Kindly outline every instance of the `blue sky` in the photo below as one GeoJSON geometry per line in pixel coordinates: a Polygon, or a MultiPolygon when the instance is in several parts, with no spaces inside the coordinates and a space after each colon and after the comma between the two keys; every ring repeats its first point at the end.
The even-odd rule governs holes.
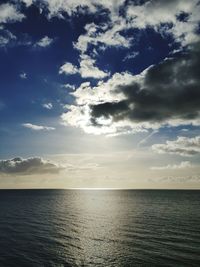
{"type": "Polygon", "coordinates": [[[200,7],[199,1],[174,0],[165,2],[160,0],[133,1],[121,0],[116,1],[66,0],[15,0],[11,1],[0,1],[0,155],[0,174],[2,187],[15,187],[13,179],[17,179],[17,187],[42,187],[46,176],[55,166],[54,177],[44,187],[118,187],[139,188],[162,187],[199,187],[200,181],[199,155],[200,151],[200,93],[199,89],[200,81],[199,69],[200,65],[199,15],[200,7]],[[40,182],[35,184],[34,175],[41,175],[40,182]],[[10,176],[8,186],[6,178],[10,176]],[[98,179],[103,175],[103,180],[98,179]]]}

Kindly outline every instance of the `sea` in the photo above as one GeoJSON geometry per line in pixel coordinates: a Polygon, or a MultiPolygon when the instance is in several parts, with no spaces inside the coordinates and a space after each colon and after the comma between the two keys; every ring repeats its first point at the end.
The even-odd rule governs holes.
{"type": "Polygon", "coordinates": [[[74,267],[78,266],[99,267],[126,267],[143,266],[147,267],[162,266],[186,267],[200,266],[200,190],[191,190],[0,190],[0,267],[74,267]]]}

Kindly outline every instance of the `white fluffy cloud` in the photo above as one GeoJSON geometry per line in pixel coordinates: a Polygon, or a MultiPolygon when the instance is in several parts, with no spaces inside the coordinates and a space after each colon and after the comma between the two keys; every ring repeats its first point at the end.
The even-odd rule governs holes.
{"type": "Polygon", "coordinates": [[[21,0],[28,8],[31,4],[32,6],[32,4],[34,0],[21,0]]]}
{"type": "Polygon", "coordinates": [[[97,79],[102,79],[108,76],[110,74],[101,70],[97,67],[95,65],[95,60],[90,57],[87,55],[83,55],[82,54],[80,63],[80,67],[79,71],[82,77],[85,78],[91,77],[97,79]]]}
{"type": "Polygon", "coordinates": [[[24,14],[22,14],[19,10],[18,12],[17,7],[8,3],[4,3],[6,4],[1,4],[0,7],[0,23],[6,23],[20,21],[24,18],[25,18],[24,14]]]}
{"type": "MultiPolygon", "coordinates": [[[[170,34],[183,45],[186,45],[198,40],[199,38],[197,31],[200,20],[199,16],[200,10],[199,0],[190,1],[186,0],[172,0],[168,1],[154,0],[148,0],[141,3],[137,1],[128,1],[123,15],[119,12],[121,7],[125,4],[125,0],[100,1],[98,0],[39,0],[42,4],[41,7],[48,11],[49,18],[56,16],[62,18],[63,18],[63,13],[67,12],[69,16],[73,16],[74,14],[84,12],[97,13],[103,9],[107,9],[108,19],[105,23],[97,25],[95,23],[91,23],[85,26],[85,33],[79,36],[77,41],[74,45],[82,54],[87,53],[88,46],[89,44],[98,47],[103,44],[105,48],[111,46],[128,48],[134,40],[134,36],[130,38],[124,36],[123,33],[130,29],[144,29],[151,27],[163,35],[170,34]],[[179,19],[184,14],[186,19],[179,19]]],[[[21,0],[29,6],[32,2],[32,0],[21,0]]]]}
{"type": "Polygon", "coordinates": [[[37,125],[29,123],[23,123],[22,126],[24,126],[26,128],[36,131],[47,130],[48,131],[55,130],[55,128],[53,127],[38,125],[37,125]]]}
{"type": "MultiPolygon", "coordinates": [[[[111,0],[109,1],[105,0],[101,1],[97,0],[81,0],[83,1],[77,0],[41,0],[41,2],[45,4],[47,9],[48,9],[50,17],[55,16],[62,17],[63,12],[67,12],[70,16],[77,12],[81,10],[81,12],[88,11],[93,13],[99,10],[99,7],[102,7],[108,9],[112,14],[119,10],[120,5],[126,1],[124,0],[111,0]]],[[[29,1],[27,0],[22,0],[25,1],[29,1]]]]}
{"type": "MultiPolygon", "coordinates": [[[[134,42],[134,35],[132,38],[124,37],[123,33],[130,29],[145,29],[150,27],[159,32],[164,36],[167,35],[172,35],[176,41],[180,42],[184,46],[200,40],[197,31],[200,20],[199,16],[200,10],[200,6],[197,0],[192,1],[182,0],[164,1],[156,0],[146,1],[142,4],[131,2],[130,1],[125,10],[125,16],[120,16],[119,11],[120,7],[125,1],[116,1],[109,5],[106,5],[105,0],[99,4],[108,9],[110,12],[109,16],[110,20],[106,23],[97,25],[93,23],[91,23],[85,26],[86,32],[80,36],[74,46],[77,49],[82,53],[80,54],[86,53],[90,44],[98,48],[101,44],[105,47],[118,47],[129,48],[132,42],[134,42]],[[185,14],[185,19],[180,19],[181,14],[185,14]]],[[[88,1],[87,5],[91,8],[92,1],[88,1]]]]}
{"type": "Polygon", "coordinates": [[[154,144],[152,147],[153,151],[160,154],[176,154],[182,156],[192,156],[197,154],[200,153],[200,136],[192,137],[192,138],[180,136],[175,140],[173,141],[166,141],[166,143],[164,144],[154,144]]]}
{"type": "Polygon", "coordinates": [[[0,47],[4,47],[16,43],[17,38],[10,30],[6,29],[4,24],[9,23],[13,23],[18,21],[18,22],[22,21],[25,17],[25,15],[20,12],[17,5],[9,4],[10,3],[5,3],[0,5],[0,47]]]}
{"type": "Polygon", "coordinates": [[[149,27],[153,27],[157,31],[162,31],[164,26],[164,33],[171,33],[177,41],[181,41],[184,45],[195,41],[199,39],[199,38],[196,32],[200,18],[199,19],[200,8],[198,0],[189,1],[185,0],[162,1],[156,0],[147,1],[142,5],[129,5],[127,12],[128,17],[130,21],[131,27],[142,29],[149,27]],[[186,20],[180,20],[179,17],[182,14],[186,14],[186,20]]]}
{"type": "Polygon", "coordinates": [[[42,47],[43,48],[51,45],[53,41],[53,39],[48,37],[49,36],[45,36],[39,40],[35,45],[37,47],[42,47]]]}
{"type": "Polygon", "coordinates": [[[85,34],[79,36],[78,40],[74,45],[74,47],[80,51],[82,53],[86,53],[89,45],[99,46],[101,44],[105,45],[107,47],[126,47],[126,48],[130,47],[130,42],[132,39],[123,36],[120,32],[126,30],[127,26],[128,27],[124,19],[118,17],[108,25],[106,24],[97,25],[93,23],[89,24],[87,24],[85,28],[86,32],[85,34]]]}
{"type": "Polygon", "coordinates": [[[77,67],[71,63],[67,62],[61,66],[59,70],[59,74],[63,74],[63,73],[67,75],[72,75],[78,73],[79,73],[79,71],[77,67]]]}
{"type": "Polygon", "coordinates": [[[95,65],[95,60],[90,57],[87,55],[81,55],[80,67],[79,68],[71,63],[67,62],[63,65],[61,66],[59,70],[59,74],[63,74],[63,73],[67,75],[71,75],[79,73],[82,76],[80,77],[86,78],[90,77],[96,79],[102,79],[108,76],[110,74],[101,70],[96,66],[95,65]]]}
{"type": "Polygon", "coordinates": [[[151,170],[159,170],[157,171],[164,170],[174,170],[187,169],[193,167],[193,165],[188,161],[183,161],[179,164],[169,164],[165,166],[157,166],[151,167],[151,170]]]}
{"type": "MultiPolygon", "coordinates": [[[[45,2],[50,13],[50,16],[58,16],[62,17],[62,12],[66,12],[71,15],[87,7],[90,12],[97,12],[102,8],[106,8],[110,13],[111,22],[107,24],[107,23],[99,25],[92,23],[85,26],[86,33],[79,36],[78,40],[74,43],[74,47],[80,51],[80,69],[73,65],[68,65],[71,63],[67,63],[62,66],[60,70],[60,73],[72,74],[79,73],[83,78],[87,78],[91,77],[97,79],[101,79],[107,77],[109,73],[99,69],[96,65],[96,60],[90,56],[87,51],[89,44],[95,46],[100,45],[120,47],[130,47],[130,41],[131,39],[122,35],[120,32],[126,30],[127,26],[125,20],[121,17],[118,16],[119,8],[124,2],[124,0],[112,1],[93,1],[89,0],[79,1],[80,0],[67,1],[63,0],[59,1],[52,1],[48,0],[43,2],[45,2]]],[[[95,49],[92,54],[95,55],[95,49]]]]}

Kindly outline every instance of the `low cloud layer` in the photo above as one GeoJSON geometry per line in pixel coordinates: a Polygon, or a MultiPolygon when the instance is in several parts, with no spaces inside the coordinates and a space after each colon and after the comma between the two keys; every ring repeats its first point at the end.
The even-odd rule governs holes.
{"type": "Polygon", "coordinates": [[[187,169],[192,167],[192,164],[188,161],[184,161],[179,164],[170,164],[163,166],[155,166],[151,167],[151,170],[159,170],[157,171],[164,170],[174,170],[187,169]]]}
{"type": "Polygon", "coordinates": [[[178,137],[176,140],[172,141],[166,141],[166,143],[164,144],[156,144],[152,146],[153,151],[160,154],[176,154],[182,156],[192,156],[197,154],[200,153],[200,136],[197,136],[192,138],[184,137],[178,137]]]}
{"type": "Polygon", "coordinates": [[[82,84],[75,92],[71,93],[75,98],[76,104],[69,107],[69,112],[62,116],[64,123],[80,127],[87,131],[90,128],[96,128],[96,132],[103,130],[102,132],[109,133],[112,126],[113,132],[133,130],[133,131],[139,131],[146,129],[157,129],[166,125],[174,126],[191,124],[194,125],[200,125],[200,92],[199,88],[200,84],[200,43],[191,46],[189,50],[183,53],[167,59],[157,65],[151,66],[139,75],[132,75],[128,73],[116,74],[106,82],[99,82],[97,86],[92,88],[89,83],[82,84]]]}
{"type": "Polygon", "coordinates": [[[25,159],[18,157],[12,159],[2,160],[0,162],[0,174],[7,175],[25,175],[40,174],[53,173],[57,173],[63,169],[62,167],[50,161],[48,161],[38,157],[34,157],[25,159]]]}

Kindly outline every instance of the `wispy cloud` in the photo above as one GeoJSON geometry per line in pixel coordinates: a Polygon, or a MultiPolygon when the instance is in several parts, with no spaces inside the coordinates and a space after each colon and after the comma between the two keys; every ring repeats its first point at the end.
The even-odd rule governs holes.
{"type": "Polygon", "coordinates": [[[165,144],[154,144],[152,147],[153,151],[160,154],[176,154],[182,156],[192,156],[197,154],[200,153],[200,136],[197,136],[192,138],[180,136],[175,140],[171,141],[167,140],[165,144]]]}
{"type": "Polygon", "coordinates": [[[140,141],[139,140],[138,147],[140,147],[142,145],[146,144],[151,137],[155,134],[159,132],[158,130],[155,130],[153,131],[148,135],[140,141]]]}
{"type": "Polygon", "coordinates": [[[49,36],[46,36],[42,38],[36,43],[35,44],[35,45],[33,46],[38,47],[44,48],[49,46],[53,43],[53,39],[48,37],[49,36]]]}
{"type": "Polygon", "coordinates": [[[48,131],[55,130],[55,128],[53,127],[45,126],[41,125],[37,125],[29,123],[23,123],[22,126],[24,126],[26,128],[36,131],[46,130],[48,131]]]}
{"type": "Polygon", "coordinates": [[[22,79],[27,79],[27,74],[24,72],[23,72],[19,74],[19,77],[22,79]]]}
{"type": "Polygon", "coordinates": [[[65,84],[61,86],[63,87],[70,90],[75,90],[76,86],[75,88],[75,85],[69,84],[65,84]]]}
{"type": "Polygon", "coordinates": [[[139,52],[131,52],[133,53],[128,53],[123,60],[124,61],[128,60],[133,59],[139,55],[139,52]]]}
{"type": "Polygon", "coordinates": [[[193,167],[193,165],[188,161],[183,161],[179,164],[170,164],[163,166],[154,166],[149,169],[154,170],[159,170],[157,171],[164,170],[174,170],[185,169],[193,167]]]}
{"type": "Polygon", "coordinates": [[[10,31],[6,29],[4,29],[6,28],[2,26],[1,28],[0,26],[0,47],[5,47],[9,45],[13,45],[17,43],[17,37],[10,31]]]}
{"type": "Polygon", "coordinates": [[[53,104],[49,102],[50,103],[44,103],[42,106],[47,109],[51,110],[53,108],[53,104]]]}

